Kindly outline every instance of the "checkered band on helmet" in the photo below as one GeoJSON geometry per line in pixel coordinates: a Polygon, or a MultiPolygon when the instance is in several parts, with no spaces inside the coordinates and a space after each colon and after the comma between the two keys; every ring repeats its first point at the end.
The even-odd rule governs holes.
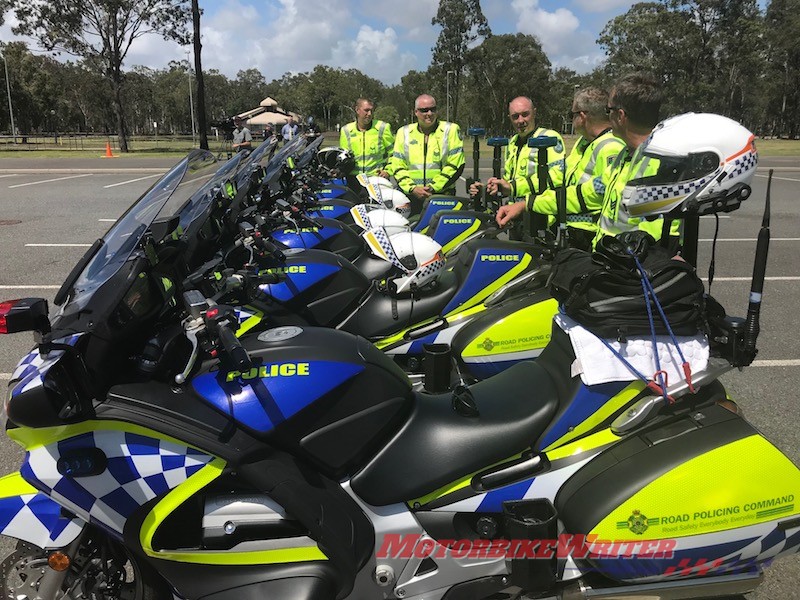
{"type": "Polygon", "coordinates": [[[369,211],[367,210],[366,206],[362,205],[357,205],[352,209],[355,210],[358,216],[361,220],[361,222],[367,229],[371,228],[370,220],[368,215],[369,211]]]}
{"type": "Polygon", "coordinates": [[[728,176],[728,180],[737,177],[750,170],[756,168],[757,164],[757,153],[750,151],[736,158],[733,163],[731,170],[728,176]]]}
{"type": "Polygon", "coordinates": [[[445,266],[445,261],[442,253],[440,251],[434,261],[430,262],[421,268],[418,275],[419,279],[423,280],[427,277],[436,273],[445,266]]]}
{"type": "Polygon", "coordinates": [[[636,201],[637,204],[641,202],[652,202],[674,198],[684,197],[705,186],[713,177],[706,177],[699,180],[679,183],[670,185],[651,187],[643,189],[636,201]]]}
{"type": "Polygon", "coordinates": [[[378,227],[370,230],[379,244],[381,248],[386,254],[392,264],[405,271],[408,271],[402,264],[394,249],[388,234],[383,227],[378,227]]]}

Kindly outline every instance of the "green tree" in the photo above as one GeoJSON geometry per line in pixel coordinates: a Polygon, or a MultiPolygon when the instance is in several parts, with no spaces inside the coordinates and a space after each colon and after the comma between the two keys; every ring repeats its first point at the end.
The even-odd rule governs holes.
{"type": "MultiPolygon", "coordinates": [[[[491,37],[491,29],[481,9],[480,0],[440,0],[436,16],[432,19],[431,24],[442,27],[433,50],[431,70],[435,80],[446,81],[449,71],[454,72],[453,81],[449,89],[452,100],[452,114],[457,116],[462,77],[468,50],[482,39],[491,37]]],[[[448,98],[444,98],[445,104],[448,98]]]]}
{"type": "Polygon", "coordinates": [[[400,127],[401,123],[400,115],[394,106],[388,105],[380,105],[375,109],[374,118],[378,120],[384,121],[389,124],[392,130],[395,131],[400,127]]]}
{"type": "Polygon", "coordinates": [[[123,77],[122,65],[134,40],[149,33],[158,33],[166,39],[173,39],[183,44],[187,43],[186,24],[189,14],[184,0],[14,0],[15,14],[19,23],[14,29],[15,33],[34,36],[40,45],[47,50],[63,51],[77,57],[93,61],[102,66],[103,75],[110,81],[113,92],[117,132],[120,150],[124,153],[128,151],[123,97],[122,93],[123,77]]]}
{"type": "Polygon", "coordinates": [[[511,126],[508,120],[508,103],[519,95],[530,96],[537,108],[539,121],[548,114],[543,109],[548,103],[548,94],[550,79],[550,62],[535,37],[519,33],[493,36],[469,51],[466,58],[468,90],[467,100],[468,118],[471,124],[484,126],[489,132],[498,133],[509,131],[511,126]]]}
{"type": "Polygon", "coordinates": [[[800,35],[800,0],[773,0],[767,8],[765,18],[765,37],[768,41],[766,52],[767,71],[765,81],[768,98],[765,112],[769,117],[763,116],[764,126],[771,135],[787,135],[792,138],[797,137],[800,128],[797,115],[800,102],[798,95],[800,88],[800,46],[796,43],[800,35]]]}

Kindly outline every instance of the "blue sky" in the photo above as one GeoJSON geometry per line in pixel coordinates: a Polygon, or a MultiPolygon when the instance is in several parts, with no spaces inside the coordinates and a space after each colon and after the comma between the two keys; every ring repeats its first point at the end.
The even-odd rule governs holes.
{"type": "MultiPolygon", "coordinates": [[[[424,70],[430,63],[431,51],[440,29],[429,24],[438,7],[438,0],[199,0],[204,12],[202,23],[204,69],[216,68],[231,78],[241,69],[257,67],[269,81],[287,72],[306,72],[318,64],[344,68],[356,68],[388,84],[398,83],[401,76],[411,69],[424,70]]],[[[602,49],[594,42],[608,20],[626,11],[634,2],[627,0],[482,0],[481,5],[494,34],[523,32],[537,36],[553,65],[569,67],[581,73],[589,71],[603,59],[602,49]]],[[[129,54],[126,67],[138,64],[162,69],[171,60],[185,59],[187,50],[152,35],[137,39],[129,54]]],[[[7,41],[13,38],[10,32],[10,18],[0,30],[0,39],[7,41]]]]}

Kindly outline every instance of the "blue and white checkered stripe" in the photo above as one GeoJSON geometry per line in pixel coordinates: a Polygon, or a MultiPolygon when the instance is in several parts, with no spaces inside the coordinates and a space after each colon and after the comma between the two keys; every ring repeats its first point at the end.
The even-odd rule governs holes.
{"type": "Polygon", "coordinates": [[[704,188],[713,178],[713,176],[709,176],[699,180],[669,185],[647,187],[641,194],[637,194],[632,201],[636,204],[655,202],[660,200],[675,199],[681,198],[689,195],[700,189],[704,188]]]}
{"type": "Polygon", "coordinates": [[[101,430],[87,433],[52,444],[32,449],[27,453],[21,472],[24,479],[85,520],[103,525],[111,532],[121,534],[126,520],[142,505],[178,486],[212,460],[213,456],[187,446],[161,439],[118,430],[101,430]],[[73,479],[64,477],[57,471],[57,462],[64,452],[83,448],[100,448],[108,458],[108,468],[100,475],[73,479]]]}
{"type": "MultiPolygon", "coordinates": [[[[43,384],[43,377],[52,366],[62,357],[64,352],[60,350],[55,350],[46,355],[40,355],[38,349],[34,349],[20,360],[12,374],[11,381],[19,382],[11,389],[11,396],[13,397],[23,392],[39,387],[43,384]]],[[[53,340],[57,343],[74,345],[83,333],[53,340]]]]}
{"type": "Polygon", "coordinates": [[[85,523],[77,518],[66,518],[61,515],[61,507],[54,501],[43,493],[34,493],[8,497],[0,499],[0,535],[21,539],[44,549],[64,547],[74,540],[82,529],[85,523]]]}
{"type": "Polygon", "coordinates": [[[391,263],[406,272],[407,270],[402,264],[396,254],[394,248],[384,227],[377,227],[369,230],[371,231],[381,248],[385,253],[391,263]]]}
{"type": "Polygon", "coordinates": [[[728,179],[733,179],[743,174],[751,169],[755,169],[757,165],[757,153],[749,151],[734,160],[731,170],[728,176],[728,179]]]}

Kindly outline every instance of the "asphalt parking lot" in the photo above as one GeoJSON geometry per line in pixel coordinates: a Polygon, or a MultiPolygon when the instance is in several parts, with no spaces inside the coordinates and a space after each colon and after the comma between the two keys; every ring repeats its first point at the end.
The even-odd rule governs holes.
{"type": "MultiPolygon", "coordinates": [[[[753,186],[753,195],[737,212],[720,218],[716,257],[716,273],[711,292],[731,314],[745,315],[755,246],[763,211],[768,167],[775,167],[772,195],[771,244],[757,361],[751,368],[725,376],[724,383],[749,420],[795,463],[800,466],[800,432],[794,376],[800,376],[800,312],[796,303],[800,293],[800,158],[762,158],[753,186]]],[[[62,281],[84,252],[176,159],[102,161],[98,159],[1,159],[0,164],[0,300],[35,295],[52,300],[62,281]]],[[[750,600],[800,599],[800,555],[777,562],[767,570],[765,583],[750,600]]],[[[0,337],[0,385],[5,385],[18,360],[29,350],[32,344],[29,334],[0,337]]],[[[0,474],[18,469],[23,452],[3,436],[0,440],[0,474]]],[[[705,277],[715,223],[713,217],[701,220],[699,272],[705,277]]],[[[5,541],[0,549],[2,555],[9,546],[5,541]]]]}

